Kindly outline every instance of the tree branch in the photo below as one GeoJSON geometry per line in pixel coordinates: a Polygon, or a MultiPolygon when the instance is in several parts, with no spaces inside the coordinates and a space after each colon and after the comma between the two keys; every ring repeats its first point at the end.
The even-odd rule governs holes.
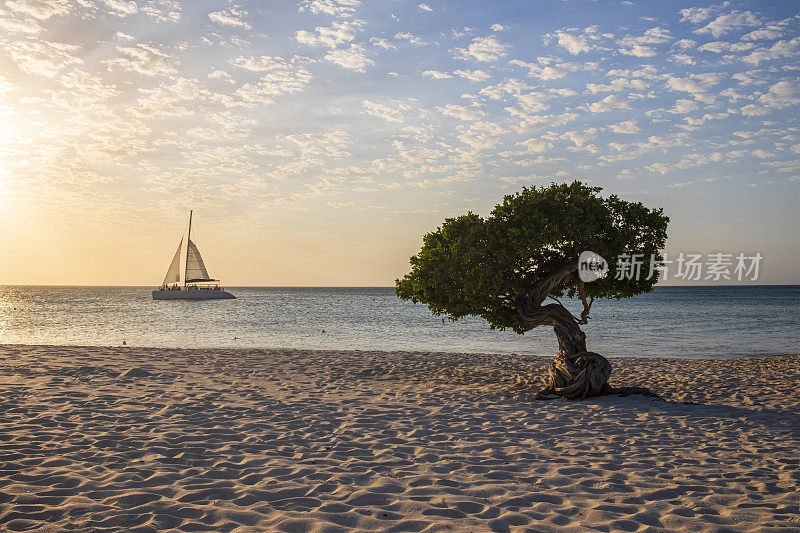
{"type": "Polygon", "coordinates": [[[537,305],[541,305],[555,286],[565,278],[578,270],[578,262],[576,258],[560,268],[537,285],[529,296],[530,299],[537,305]]]}
{"type": "Polygon", "coordinates": [[[583,309],[581,313],[580,319],[577,319],[579,324],[587,324],[591,307],[595,297],[591,297],[587,303],[584,283],[580,278],[578,281],[578,289],[579,297],[583,305],[583,309]]]}
{"type": "MultiPolygon", "coordinates": [[[[564,305],[559,299],[552,296],[548,296],[555,301],[559,304],[566,309],[568,309],[564,305]]],[[[570,312],[569,313],[573,318],[574,320],[580,324],[586,322],[581,322],[581,319],[580,319],[570,312]]]]}

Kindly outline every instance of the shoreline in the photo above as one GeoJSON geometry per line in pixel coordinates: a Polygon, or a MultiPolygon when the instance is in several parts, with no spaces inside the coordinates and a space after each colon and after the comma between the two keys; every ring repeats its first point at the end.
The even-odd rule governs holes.
{"type": "Polygon", "coordinates": [[[327,350],[167,349],[154,348],[0,345],[0,530],[175,529],[230,531],[269,530],[303,532],[360,530],[373,531],[578,531],[590,526],[602,530],[696,530],[793,531],[800,527],[800,460],[795,452],[800,445],[800,355],[735,359],[615,358],[612,384],[648,386],[669,401],[611,396],[578,401],[526,402],[528,389],[543,383],[549,356],[327,350]]]}
{"type": "MultiPolygon", "coordinates": [[[[4,348],[83,348],[91,350],[97,349],[146,350],[164,350],[181,352],[188,351],[200,353],[207,352],[234,352],[238,351],[246,353],[254,352],[275,353],[290,351],[294,352],[323,353],[329,353],[336,352],[357,354],[362,353],[382,353],[391,354],[459,356],[463,355],[493,357],[523,357],[545,359],[553,359],[556,354],[542,354],[503,352],[475,352],[467,351],[411,350],[407,349],[397,350],[377,350],[346,348],[332,348],[328,349],[293,347],[271,347],[267,346],[255,347],[223,346],[199,347],[143,346],[132,344],[121,345],[79,344],[6,343],[0,342],[0,351],[4,348]]],[[[659,361],[663,360],[692,361],[712,361],[745,360],[799,356],[800,352],[776,352],[748,354],[687,356],[621,356],[601,354],[612,362],[630,360],[659,361]]]]}

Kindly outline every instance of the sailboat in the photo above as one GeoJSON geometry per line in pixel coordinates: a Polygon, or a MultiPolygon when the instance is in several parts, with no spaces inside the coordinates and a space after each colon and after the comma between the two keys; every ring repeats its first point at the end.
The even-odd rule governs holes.
{"type": "Polygon", "coordinates": [[[153,300],[194,300],[235,299],[235,296],[216,285],[210,284],[219,281],[209,276],[197,246],[191,239],[192,211],[190,210],[189,224],[184,269],[184,277],[182,287],[180,277],[181,255],[183,240],[182,238],[162,284],[159,289],[152,291],[153,300]]]}

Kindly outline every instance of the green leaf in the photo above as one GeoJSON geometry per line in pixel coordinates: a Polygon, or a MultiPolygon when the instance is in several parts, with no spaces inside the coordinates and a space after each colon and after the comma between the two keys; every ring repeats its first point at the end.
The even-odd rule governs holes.
{"type": "MultiPolygon", "coordinates": [[[[652,254],[658,259],[665,244],[668,219],[661,209],[650,209],[642,204],[625,201],[614,195],[604,198],[599,195],[601,188],[587,186],[578,181],[567,184],[552,184],[548,187],[531,187],[505,197],[485,219],[474,213],[446,219],[440,227],[424,236],[422,250],[410,259],[411,271],[396,283],[396,293],[399,298],[427,304],[432,313],[456,320],[465,316],[479,316],[487,320],[493,329],[511,328],[520,334],[525,331],[516,309],[520,300],[551,274],[586,250],[596,252],[610,262],[610,273],[605,278],[585,285],[586,296],[597,298],[625,298],[650,291],[659,277],[646,280],[652,254]],[[614,275],[617,257],[625,253],[640,253],[644,255],[642,269],[644,275],[634,280],[617,280],[614,275]]],[[[556,285],[550,293],[552,297],[576,296],[577,273],[556,285]]]]}

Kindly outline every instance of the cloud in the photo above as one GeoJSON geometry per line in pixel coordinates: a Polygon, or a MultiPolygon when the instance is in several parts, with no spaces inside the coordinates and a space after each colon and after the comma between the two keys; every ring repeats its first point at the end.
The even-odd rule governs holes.
{"type": "Polygon", "coordinates": [[[75,4],[69,0],[6,0],[5,7],[16,13],[26,15],[39,20],[46,20],[54,16],[63,16],[69,14],[75,4]]]}
{"type": "Polygon", "coordinates": [[[171,74],[176,72],[175,68],[168,62],[171,56],[148,44],[139,44],[134,47],[117,47],[117,51],[121,53],[122,57],[111,58],[103,62],[110,68],[118,68],[142,74],[148,76],[171,74]]]}
{"type": "Polygon", "coordinates": [[[546,115],[526,114],[515,108],[506,108],[506,111],[521,119],[515,129],[520,133],[548,128],[560,127],[573,121],[580,116],[576,113],[564,113],[559,115],[553,114],[546,115]]]}
{"type": "MultiPolygon", "coordinates": [[[[717,6],[684,15],[695,22],[677,24],[678,15],[647,23],[633,9],[621,10],[619,20],[607,26],[616,37],[599,28],[572,28],[568,10],[551,20],[546,53],[511,19],[473,19],[421,0],[399,7],[400,22],[363,1],[301,0],[282,31],[260,26],[269,13],[235,0],[181,15],[181,3],[168,0],[135,0],[139,12],[123,19],[113,15],[105,0],[0,0],[0,34],[10,85],[0,81],[2,114],[13,107],[20,131],[41,132],[37,141],[0,148],[0,166],[16,180],[32,175],[87,184],[87,193],[110,175],[126,185],[144,174],[171,184],[138,193],[149,206],[167,203],[170,191],[220,204],[251,195],[255,205],[289,199],[298,210],[314,210],[313,195],[342,193],[336,205],[377,204],[385,215],[402,196],[385,194],[389,188],[429,187],[441,196],[433,211],[471,208],[479,202],[441,178],[506,180],[535,179],[527,170],[553,175],[556,170],[582,175],[591,165],[598,181],[638,176],[649,164],[662,184],[700,179],[677,174],[679,168],[719,161],[720,177],[765,173],[789,179],[799,171],[782,176],[773,164],[799,155],[800,145],[791,122],[799,106],[795,60],[800,51],[796,17],[712,36],[713,22],[733,8],[717,6]],[[445,14],[456,33],[412,29],[411,20],[430,21],[445,14]],[[346,140],[326,142],[319,124],[337,124],[346,140]],[[37,34],[75,48],[34,50],[37,34]],[[381,89],[369,81],[394,71],[397,78],[381,89]],[[42,167],[59,165],[68,156],[63,180],[42,167]],[[207,18],[210,11],[234,17],[233,26],[207,18]],[[451,42],[445,57],[436,57],[437,39],[451,42]],[[101,47],[88,46],[85,36],[97,34],[101,47]],[[306,117],[305,125],[281,119],[295,115],[306,117]],[[735,128],[753,130],[747,139],[733,134],[735,128]],[[673,173],[674,179],[661,179],[658,168],[673,173]],[[396,93],[420,98],[391,100],[396,93]],[[417,10],[422,1],[436,12],[417,10]],[[665,136],[645,140],[651,130],[665,136]],[[123,165],[99,166],[114,159],[123,165]],[[430,48],[416,49],[426,39],[430,48]],[[149,43],[154,31],[162,37],[149,43]]],[[[134,4],[109,0],[119,15],[134,4]]]]}
{"type": "Polygon", "coordinates": [[[466,49],[458,48],[454,49],[454,57],[458,59],[467,60],[473,59],[480,62],[490,62],[495,61],[506,55],[508,45],[501,42],[494,36],[473,38],[472,42],[466,49]]]}
{"type": "MultiPolygon", "coordinates": [[[[340,130],[328,131],[330,132],[317,133],[279,134],[278,139],[290,142],[300,150],[300,156],[302,160],[307,162],[309,159],[316,158],[326,154],[338,158],[348,155],[345,151],[349,143],[350,135],[348,132],[340,130]]],[[[295,150],[290,150],[288,154],[281,154],[291,158],[295,150]]]]}
{"type": "Polygon", "coordinates": [[[792,81],[783,81],[776,83],[770,87],[768,91],[760,96],[757,100],[758,104],[749,104],[742,107],[740,111],[745,116],[762,116],[783,108],[800,104],[800,84],[794,80],[792,81]]]}
{"type": "Polygon", "coordinates": [[[617,124],[613,124],[609,126],[612,131],[616,133],[627,134],[633,134],[638,133],[642,130],[638,125],[636,120],[632,119],[617,124]]]}
{"type": "Polygon", "coordinates": [[[695,58],[687,54],[678,53],[674,53],[669,56],[666,60],[682,65],[695,65],[696,63],[695,58]]]}
{"type": "Polygon", "coordinates": [[[529,154],[538,153],[542,153],[553,147],[553,144],[545,140],[535,138],[531,138],[526,140],[518,142],[514,145],[523,148],[524,152],[529,154]]]}
{"type": "Polygon", "coordinates": [[[586,53],[594,49],[607,50],[598,46],[599,42],[605,39],[612,39],[614,36],[610,33],[600,33],[597,25],[592,25],[581,30],[576,28],[563,29],[551,34],[545,34],[543,43],[548,44],[555,40],[559,46],[564,47],[571,55],[578,55],[581,53],[586,53]]]}
{"type": "Polygon", "coordinates": [[[593,94],[602,93],[619,92],[628,90],[637,91],[643,91],[650,87],[650,82],[651,74],[649,70],[642,69],[642,70],[631,72],[627,70],[621,71],[612,71],[605,74],[608,76],[618,76],[607,84],[587,83],[586,88],[593,94]]]}
{"type": "Polygon", "coordinates": [[[514,107],[510,106],[505,108],[508,113],[515,117],[518,117],[524,120],[533,115],[548,110],[551,106],[545,101],[549,98],[541,93],[531,93],[526,95],[520,95],[518,98],[519,107],[514,107]]]}
{"type": "Polygon", "coordinates": [[[118,88],[114,85],[106,84],[98,77],[80,69],[74,69],[59,76],[57,81],[67,91],[52,90],[48,91],[51,97],[51,101],[54,105],[78,114],[90,112],[102,113],[106,111],[105,102],[110,98],[119,94],[118,88]]]}
{"type": "Polygon", "coordinates": [[[114,15],[123,16],[136,14],[139,10],[137,3],[129,0],[101,0],[113,11],[114,15]]]}
{"type": "Polygon", "coordinates": [[[669,31],[659,27],[654,27],[645,31],[643,35],[634,37],[628,36],[619,40],[618,44],[622,47],[618,50],[623,54],[638,57],[651,57],[656,54],[655,50],[649,45],[659,44],[667,42],[673,39],[669,31]]]}
{"type": "Polygon", "coordinates": [[[701,23],[711,17],[715,7],[708,7],[704,8],[698,7],[691,7],[689,8],[681,9],[680,14],[682,15],[681,22],[701,23]]]}
{"type": "Polygon", "coordinates": [[[750,26],[755,26],[761,23],[758,16],[748,10],[743,12],[735,10],[730,13],[719,16],[705,26],[694,31],[697,34],[711,33],[713,37],[717,38],[721,35],[730,31],[737,30],[750,26]]]}
{"type": "Polygon", "coordinates": [[[456,118],[463,121],[474,121],[486,114],[475,105],[465,106],[452,104],[448,104],[442,107],[437,107],[437,109],[445,116],[456,118]]]}
{"type": "Polygon", "coordinates": [[[628,55],[636,57],[651,57],[656,55],[655,50],[651,47],[643,45],[634,45],[627,49],[621,49],[618,51],[624,55],[628,55]]]}
{"type": "Polygon", "coordinates": [[[387,105],[367,100],[362,102],[362,109],[364,113],[387,121],[388,122],[404,122],[403,111],[407,109],[407,106],[393,101],[394,107],[387,105]]]}
{"type": "Polygon", "coordinates": [[[247,16],[247,12],[237,6],[233,6],[229,9],[208,13],[208,18],[213,22],[224,26],[235,27],[240,27],[248,30],[252,28],[249,22],[243,19],[247,16]]]}
{"type": "Polygon", "coordinates": [[[207,79],[217,79],[225,81],[232,84],[236,83],[234,79],[226,71],[220,70],[215,70],[207,75],[207,79]]]}
{"type": "Polygon", "coordinates": [[[347,17],[352,16],[356,9],[360,4],[360,0],[301,0],[299,7],[299,11],[309,11],[315,14],[322,14],[340,17],[347,17]]]}
{"type": "Polygon", "coordinates": [[[356,33],[360,31],[364,21],[355,20],[351,21],[335,22],[329,27],[316,27],[314,32],[303,30],[295,32],[295,38],[299,43],[313,46],[322,45],[333,49],[338,47],[341,44],[353,41],[356,33]]]}
{"type": "Polygon", "coordinates": [[[749,85],[759,85],[767,82],[760,76],[761,72],[762,71],[755,69],[747,71],[736,73],[732,75],[732,78],[738,81],[740,85],[746,86],[749,85]]]}
{"type": "Polygon", "coordinates": [[[200,109],[200,103],[210,95],[210,91],[201,86],[196,80],[180,77],[172,79],[168,82],[161,83],[154,87],[140,88],[136,107],[129,108],[129,112],[133,115],[140,118],[156,118],[168,116],[176,116],[189,115],[200,109]]]}
{"type": "Polygon", "coordinates": [[[432,12],[435,10],[428,5],[423,3],[421,3],[417,5],[417,7],[420,11],[427,12],[432,12]]]}
{"type": "Polygon", "coordinates": [[[392,44],[387,40],[382,38],[372,37],[369,42],[374,46],[382,48],[388,50],[395,50],[398,48],[392,44]]]}
{"type": "Polygon", "coordinates": [[[570,89],[552,89],[547,92],[534,91],[527,93],[521,93],[516,95],[517,102],[521,111],[525,115],[541,112],[547,110],[550,106],[546,102],[554,98],[571,96],[576,93],[570,89]]]}
{"type": "Polygon", "coordinates": [[[602,100],[589,105],[588,108],[592,113],[596,113],[607,112],[613,109],[629,109],[630,106],[627,100],[614,95],[609,95],[602,100]]]}
{"type": "Polygon", "coordinates": [[[489,73],[483,70],[477,69],[475,70],[455,70],[454,74],[465,79],[475,82],[485,81],[491,77],[489,73]]]}
{"type": "Polygon", "coordinates": [[[692,131],[698,129],[702,126],[713,120],[721,120],[729,117],[731,113],[723,112],[714,114],[708,113],[705,114],[701,117],[685,117],[684,120],[685,124],[679,125],[680,128],[686,131],[692,131]]]}
{"type": "Polygon", "coordinates": [[[751,42],[739,42],[735,43],[719,41],[715,41],[704,44],[698,47],[698,50],[716,53],[723,53],[727,52],[729,53],[746,51],[751,49],[756,45],[751,42]]]}
{"type": "Polygon", "coordinates": [[[695,100],[682,98],[677,100],[673,107],[667,112],[674,114],[686,114],[698,109],[700,107],[695,100]]]}
{"type": "Polygon", "coordinates": [[[359,44],[351,44],[348,49],[338,49],[329,51],[325,56],[325,59],[343,68],[357,71],[358,72],[364,72],[366,67],[374,64],[374,61],[366,57],[366,53],[363,45],[359,44]]]}
{"type": "Polygon", "coordinates": [[[777,108],[781,108],[800,103],[798,96],[800,93],[800,86],[796,80],[794,82],[786,81],[782,81],[772,85],[767,93],[759,97],[758,101],[771,107],[777,108]]]}
{"type": "Polygon", "coordinates": [[[567,62],[550,64],[550,58],[539,58],[541,64],[529,63],[519,60],[511,60],[509,64],[523,67],[529,69],[529,77],[535,77],[544,80],[551,80],[560,79],[571,73],[576,72],[585,68],[592,70],[596,64],[590,63],[567,62]]]}
{"type": "Polygon", "coordinates": [[[691,39],[684,38],[677,41],[673,43],[672,47],[684,51],[694,48],[697,44],[697,42],[691,39]]]}
{"type": "Polygon", "coordinates": [[[786,28],[793,19],[786,19],[782,21],[768,24],[743,36],[742,40],[746,41],[767,40],[777,39],[785,33],[786,28]]]}
{"type": "Polygon", "coordinates": [[[790,40],[783,40],[779,41],[769,48],[761,48],[753,52],[742,58],[743,61],[750,64],[757,65],[763,61],[778,59],[784,57],[789,57],[797,55],[800,47],[800,37],[796,37],[790,40]]]}
{"type": "Polygon", "coordinates": [[[692,74],[685,78],[682,78],[670,75],[667,79],[667,87],[671,90],[679,92],[686,92],[690,94],[699,101],[710,103],[714,101],[714,96],[707,94],[707,90],[718,83],[724,78],[720,73],[705,73],[703,74],[692,74]]]}
{"type": "Polygon", "coordinates": [[[452,78],[452,75],[445,72],[438,71],[434,70],[427,70],[422,72],[422,76],[429,77],[435,79],[447,79],[452,78]]]}
{"type": "Polygon", "coordinates": [[[648,81],[639,77],[629,77],[630,75],[626,73],[626,77],[621,77],[613,79],[609,84],[598,84],[590,83],[585,86],[592,94],[595,94],[605,92],[618,92],[629,89],[641,91],[646,90],[649,86],[648,81]]]}
{"type": "Polygon", "coordinates": [[[175,0],[149,0],[145,6],[141,8],[141,11],[161,22],[169,21],[174,22],[180,21],[182,8],[181,3],[175,0]]]}
{"type": "Polygon", "coordinates": [[[745,96],[744,94],[740,93],[734,88],[728,88],[723,90],[718,94],[728,97],[730,102],[732,103],[744,98],[745,96]]]}
{"type": "Polygon", "coordinates": [[[423,40],[419,37],[413,34],[405,32],[399,32],[394,35],[394,38],[400,40],[405,40],[410,44],[414,46],[424,46],[428,44],[423,40]]]}
{"type": "Polygon", "coordinates": [[[483,150],[493,148],[497,143],[499,138],[506,130],[498,124],[486,121],[478,121],[470,123],[462,133],[457,136],[458,140],[475,150],[483,150]]]}
{"type": "Polygon", "coordinates": [[[587,141],[597,138],[598,129],[594,128],[590,128],[582,131],[568,131],[559,136],[560,139],[567,139],[573,142],[577,148],[582,148],[587,141]]]}
{"type": "Polygon", "coordinates": [[[35,74],[47,77],[54,77],[63,68],[69,65],[83,63],[82,59],[72,54],[80,50],[78,46],[62,43],[46,41],[12,41],[5,46],[9,55],[17,64],[22,71],[29,74],[35,74]]]}
{"type": "Polygon", "coordinates": [[[284,94],[293,94],[301,91],[309,84],[312,79],[311,73],[303,67],[298,65],[296,61],[288,61],[282,58],[270,56],[262,56],[258,57],[236,57],[232,62],[236,67],[251,71],[264,73],[258,82],[245,84],[236,91],[236,95],[240,97],[246,105],[261,105],[273,103],[276,96],[284,94]]]}
{"type": "Polygon", "coordinates": [[[567,50],[571,55],[577,55],[583,52],[589,52],[592,47],[585,36],[570,34],[559,30],[556,34],[558,44],[567,50]]]}
{"type": "Polygon", "coordinates": [[[530,86],[526,83],[512,78],[495,85],[487,86],[480,90],[480,94],[488,97],[494,100],[500,100],[504,98],[504,95],[519,95],[525,90],[530,89],[530,86]]]}
{"type": "Polygon", "coordinates": [[[273,56],[260,56],[256,57],[252,56],[247,57],[241,56],[233,59],[231,62],[236,67],[255,72],[264,72],[280,70],[294,70],[294,64],[300,60],[296,59],[288,61],[282,58],[273,56]]]}
{"type": "Polygon", "coordinates": [[[1,16],[5,13],[0,9],[0,28],[9,34],[18,33],[22,33],[30,35],[36,35],[42,32],[43,28],[34,20],[28,19],[23,20],[19,18],[8,18],[1,16]]]}

